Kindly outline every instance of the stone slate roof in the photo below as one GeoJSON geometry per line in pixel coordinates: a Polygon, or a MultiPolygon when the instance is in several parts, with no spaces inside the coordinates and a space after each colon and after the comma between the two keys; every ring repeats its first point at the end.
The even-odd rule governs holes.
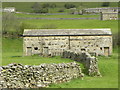
{"type": "Polygon", "coordinates": [[[104,29],[25,29],[23,35],[24,36],[73,36],[71,35],[75,36],[80,35],[78,36],[82,35],[80,36],[85,35],[93,35],[91,36],[96,35],[111,35],[112,34],[110,29],[108,28],[104,29]]]}
{"type": "Polygon", "coordinates": [[[102,7],[98,8],[88,8],[84,10],[88,10],[97,9],[103,9],[101,10],[106,9],[120,9],[120,7],[102,7]]]}

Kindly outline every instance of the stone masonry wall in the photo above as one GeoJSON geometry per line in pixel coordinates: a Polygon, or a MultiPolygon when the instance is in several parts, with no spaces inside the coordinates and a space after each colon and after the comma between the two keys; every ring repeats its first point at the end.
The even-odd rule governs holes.
{"type": "Polygon", "coordinates": [[[10,64],[6,66],[1,66],[0,69],[0,88],[37,88],[46,87],[50,85],[52,83],[57,83],[69,81],[74,78],[82,77],[81,78],[85,75],[81,72],[81,69],[79,65],[80,64],[78,64],[74,62],[70,62],[72,63],[67,63],[53,64],[55,63],[51,64],[43,64],[36,66],[25,65],[19,64],[10,64]]]}
{"type": "Polygon", "coordinates": [[[79,62],[82,63],[87,71],[88,75],[93,76],[101,76],[101,75],[98,68],[98,61],[96,57],[92,56],[87,52],[82,51],[84,52],[74,52],[70,50],[66,50],[68,51],[63,52],[63,56],[61,57],[66,58],[70,58],[71,59],[79,62]]]}
{"type": "Polygon", "coordinates": [[[45,56],[62,56],[62,53],[67,50],[78,51],[78,50],[81,51],[84,49],[86,51],[90,53],[91,52],[95,52],[100,55],[105,55],[105,47],[108,47],[108,51],[107,52],[110,56],[112,53],[112,37],[110,36],[45,36],[43,37],[24,37],[23,42],[23,48],[24,54],[22,55],[28,56],[32,55],[37,54],[45,56]]]}

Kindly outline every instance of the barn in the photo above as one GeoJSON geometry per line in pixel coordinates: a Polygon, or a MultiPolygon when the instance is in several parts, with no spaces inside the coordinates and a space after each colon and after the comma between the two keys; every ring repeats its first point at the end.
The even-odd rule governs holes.
{"type": "Polygon", "coordinates": [[[118,20],[118,12],[102,12],[101,15],[101,20],[118,20]]]}
{"type": "Polygon", "coordinates": [[[98,55],[101,55],[108,56],[112,54],[112,36],[111,29],[107,28],[103,28],[105,29],[25,29],[23,35],[23,52],[24,56],[28,56],[32,55],[37,54],[45,56],[62,56],[63,52],[67,50],[78,51],[76,52],[86,51],[90,53],[94,52],[98,55]]]}

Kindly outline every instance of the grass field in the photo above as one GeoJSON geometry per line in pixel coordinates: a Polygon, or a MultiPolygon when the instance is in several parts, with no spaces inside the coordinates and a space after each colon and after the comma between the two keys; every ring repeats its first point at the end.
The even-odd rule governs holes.
{"type": "Polygon", "coordinates": [[[118,31],[118,21],[116,20],[111,20],[113,21],[107,20],[109,21],[94,20],[40,20],[36,19],[38,20],[23,20],[23,22],[28,23],[26,24],[32,25],[36,28],[40,28],[44,25],[53,25],[57,27],[59,29],[73,29],[88,28],[111,28],[112,32],[113,33],[117,33],[118,31]]]}
{"type": "Polygon", "coordinates": [[[75,18],[88,17],[86,18],[90,17],[88,18],[93,17],[98,17],[99,19],[100,15],[76,15],[70,14],[72,15],[68,14],[70,15],[32,15],[28,14],[16,13],[15,16],[20,17],[25,17],[38,18],[75,18]]]}
{"type": "MultiPolygon", "coordinates": [[[[22,12],[32,12],[32,8],[31,8],[34,3],[35,2],[5,2],[1,4],[3,5],[2,6],[3,8],[8,7],[15,7],[17,11],[22,12]]],[[[90,8],[95,7],[102,7],[100,6],[104,3],[102,2],[71,2],[73,4],[77,6],[75,7],[79,8],[79,6],[81,6],[85,8],[89,8],[92,7],[90,8]]],[[[65,2],[49,2],[49,4],[51,4],[55,3],[57,7],[52,9],[53,8],[49,8],[49,13],[54,13],[58,12],[59,9],[64,8],[64,6],[65,2]]],[[[118,5],[118,3],[116,2],[110,2],[109,6],[112,7],[117,7],[118,5]]],[[[45,2],[39,2],[40,6],[41,5],[45,2]]],[[[66,13],[68,10],[65,10],[66,13]]]]}
{"type": "MultiPolygon", "coordinates": [[[[79,78],[72,80],[69,82],[58,84],[53,84],[49,87],[52,88],[117,88],[118,86],[118,54],[117,49],[118,51],[117,47],[115,50],[114,48],[113,55],[110,57],[98,57],[99,61],[99,68],[101,73],[103,77],[90,77],[85,75],[84,80],[82,80],[79,78]]],[[[71,62],[73,61],[69,59],[64,59],[59,57],[59,56],[51,58],[45,57],[41,57],[36,55],[32,56],[27,56],[23,57],[22,54],[23,53],[22,46],[22,38],[14,39],[3,38],[3,50],[2,65],[7,65],[11,63],[19,63],[31,65],[38,65],[42,63],[64,63],[62,62],[66,63],[71,62]]]]}
{"type": "MultiPolygon", "coordinates": [[[[81,80],[80,78],[72,80],[69,82],[58,84],[53,84],[49,87],[52,88],[117,88],[118,86],[118,49],[114,47],[112,56],[108,57],[98,57],[99,63],[99,68],[101,73],[103,77],[90,77],[86,75],[85,74],[84,80],[81,80]]],[[[18,38],[14,39],[10,38],[3,38],[2,41],[3,46],[2,47],[2,65],[7,65],[11,63],[19,63],[31,65],[38,65],[42,63],[66,63],[74,61],[69,59],[64,59],[59,56],[50,58],[46,57],[41,57],[37,55],[31,56],[23,56],[23,43],[22,38],[18,38]]],[[[116,20],[109,20],[105,21],[97,20],[22,20],[20,21],[28,24],[28,27],[25,28],[29,28],[29,26],[32,26],[36,28],[40,28],[44,25],[52,25],[56,27],[58,28],[56,29],[71,29],[90,28],[111,28],[113,34],[118,32],[118,21],[116,20]]],[[[49,18],[53,17],[62,18],[70,18],[87,17],[99,17],[99,15],[92,15],[88,16],[82,15],[32,15],[20,14],[16,14],[16,16],[21,17],[44,17],[49,18]]],[[[17,10],[26,12],[26,11],[30,12],[30,9],[29,9],[33,3],[30,3],[26,6],[27,3],[22,3],[21,4],[14,3],[11,4],[7,3],[3,3],[3,5],[4,7],[9,6],[13,6],[17,7],[17,10]],[[22,4],[22,9],[21,6],[21,5],[22,4]]],[[[90,5],[94,5],[90,7],[101,6],[96,4],[100,4],[101,3],[98,3],[94,4],[89,4],[88,8],[90,5]]],[[[117,5],[114,2],[113,6],[117,5]]],[[[85,3],[86,7],[88,3],[85,3]]],[[[60,4],[62,5],[58,7],[60,7],[64,4],[60,4]]],[[[79,63],[81,66],[81,67],[83,66],[79,63]]],[[[111,2],[110,4],[112,4],[111,2]]],[[[79,3],[78,4],[79,6],[79,3]]]]}

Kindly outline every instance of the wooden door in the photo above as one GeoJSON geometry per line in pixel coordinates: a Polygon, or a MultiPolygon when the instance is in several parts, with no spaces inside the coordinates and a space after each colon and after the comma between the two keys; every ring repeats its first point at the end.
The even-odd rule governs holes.
{"type": "Polygon", "coordinates": [[[32,47],[27,47],[27,56],[31,56],[32,54],[32,47]]]}
{"type": "Polygon", "coordinates": [[[104,47],[104,55],[107,56],[109,55],[109,47],[104,47]]]}

